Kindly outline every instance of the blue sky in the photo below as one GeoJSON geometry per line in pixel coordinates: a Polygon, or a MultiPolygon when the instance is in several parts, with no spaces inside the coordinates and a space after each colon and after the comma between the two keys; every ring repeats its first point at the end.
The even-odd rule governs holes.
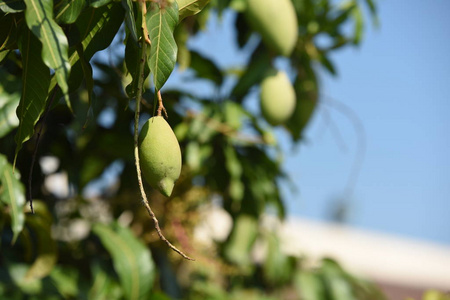
{"type": "MultiPolygon", "coordinates": [[[[347,48],[336,53],[332,56],[338,71],[338,77],[333,77],[324,72],[320,72],[323,103],[338,101],[348,106],[363,124],[366,146],[363,164],[349,200],[351,205],[347,223],[358,227],[442,243],[450,244],[450,140],[449,136],[450,92],[450,17],[450,2],[445,0],[435,1],[415,1],[379,1],[380,28],[374,28],[368,24],[362,45],[358,48],[347,48]]],[[[295,193],[284,184],[283,191],[291,215],[328,221],[334,202],[346,195],[346,186],[358,149],[358,139],[350,119],[328,104],[322,104],[306,132],[306,141],[293,151],[283,130],[276,131],[286,151],[285,168],[298,188],[295,193]]],[[[217,61],[224,68],[241,65],[247,58],[246,52],[236,52],[233,35],[229,28],[233,19],[232,14],[225,14],[222,23],[210,22],[205,33],[191,41],[190,47],[217,61]]],[[[175,72],[165,88],[182,83],[182,74],[175,72]]],[[[206,85],[200,91],[209,92],[206,85]]]]}

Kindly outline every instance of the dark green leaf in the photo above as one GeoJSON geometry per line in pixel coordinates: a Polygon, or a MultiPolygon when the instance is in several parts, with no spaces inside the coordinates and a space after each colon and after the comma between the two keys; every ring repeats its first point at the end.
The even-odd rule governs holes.
{"type": "Polygon", "coordinates": [[[3,56],[4,54],[9,52],[5,50],[11,50],[17,48],[17,31],[20,24],[20,19],[19,21],[15,14],[9,13],[11,14],[1,15],[0,18],[0,50],[3,56]]]}
{"type": "Polygon", "coordinates": [[[21,83],[16,77],[11,74],[7,73],[5,69],[0,69],[0,138],[4,136],[19,125],[19,121],[16,115],[16,110],[20,100],[21,88],[21,83]]]}
{"type": "Polygon", "coordinates": [[[1,10],[6,13],[16,13],[25,10],[26,6],[24,1],[22,0],[0,0],[0,10],[1,10]]]}
{"type": "Polygon", "coordinates": [[[25,204],[24,187],[20,181],[18,171],[13,172],[13,168],[8,162],[6,156],[0,154],[0,200],[9,207],[10,211],[11,221],[11,225],[13,233],[13,238],[12,242],[15,242],[19,234],[22,230],[24,225],[25,219],[25,215],[23,209],[25,204]]]}
{"type": "Polygon", "coordinates": [[[139,240],[135,237],[129,229],[120,226],[116,224],[109,226],[102,224],[96,224],[93,229],[94,233],[101,239],[102,243],[111,255],[115,269],[119,276],[121,284],[124,290],[126,298],[130,300],[139,299],[148,299],[149,294],[153,285],[154,277],[154,266],[149,249],[139,240]]]}
{"type": "Polygon", "coordinates": [[[53,19],[53,0],[25,0],[27,8],[25,11],[25,17],[27,25],[33,33],[42,43],[42,59],[47,66],[55,70],[55,76],[58,84],[65,98],[66,103],[70,108],[68,79],[71,65],[70,65],[68,57],[68,41],[61,27],[53,19]]]}
{"type": "MultiPolygon", "coordinates": [[[[142,56],[142,48],[138,46],[138,45],[132,38],[128,38],[126,43],[125,54],[125,60],[127,69],[130,73],[132,77],[132,81],[129,86],[126,87],[126,91],[129,98],[132,98],[136,96],[136,92],[138,88],[137,84],[139,80],[139,61],[142,56]]],[[[147,78],[150,72],[150,69],[148,65],[148,61],[144,61],[144,78],[147,78]]]]}
{"type": "Polygon", "coordinates": [[[57,258],[57,245],[55,240],[51,236],[52,216],[43,202],[34,200],[33,202],[35,214],[27,214],[26,223],[28,228],[32,230],[36,236],[37,244],[37,249],[36,258],[28,270],[25,276],[25,279],[30,280],[34,280],[43,278],[50,274],[56,264],[57,258]]]}
{"type": "Polygon", "coordinates": [[[200,78],[208,79],[215,83],[218,87],[222,84],[223,80],[223,76],[220,70],[213,61],[201,55],[195,51],[191,51],[191,58],[190,67],[196,72],[196,76],[200,78]]]}
{"type": "Polygon", "coordinates": [[[42,62],[41,55],[42,46],[38,39],[34,36],[28,28],[24,27],[19,44],[19,48],[21,52],[23,69],[22,78],[23,85],[22,90],[22,94],[19,106],[17,110],[17,115],[20,121],[20,124],[15,137],[16,146],[15,157],[18,155],[23,143],[30,139],[34,132],[34,128],[45,108],[50,82],[50,72],[47,66],[42,62]]]}
{"type": "Polygon", "coordinates": [[[302,138],[302,134],[312,117],[317,105],[318,99],[318,90],[317,81],[314,74],[314,70],[310,69],[306,71],[303,68],[300,75],[299,75],[294,83],[294,87],[297,99],[296,106],[293,114],[286,124],[286,128],[290,131],[293,138],[296,142],[302,138]]]}
{"type": "Polygon", "coordinates": [[[240,77],[238,81],[233,89],[232,94],[238,101],[242,101],[242,100],[248,92],[252,86],[260,82],[265,75],[266,71],[271,68],[271,62],[270,57],[265,47],[261,43],[252,55],[249,63],[248,64],[247,68],[240,77]]]}
{"type": "MultiPolygon", "coordinates": [[[[123,21],[124,11],[120,3],[114,3],[97,9],[93,8],[89,8],[81,13],[75,24],[77,26],[83,46],[85,60],[89,61],[96,52],[104,49],[110,45],[119,28],[123,21]]],[[[72,67],[71,73],[69,79],[69,83],[70,91],[74,91],[79,87],[83,80],[83,68],[77,52],[75,50],[70,57],[70,63],[72,67]]]]}
{"type": "Polygon", "coordinates": [[[63,0],[56,6],[55,7],[56,11],[55,12],[55,20],[62,23],[67,24],[71,24],[75,22],[80,14],[82,10],[85,6],[85,0],[63,0]]]}
{"type": "Polygon", "coordinates": [[[186,17],[197,14],[198,13],[209,3],[209,0],[177,0],[179,12],[179,21],[183,20],[186,17]]]}
{"type": "Polygon", "coordinates": [[[163,9],[157,4],[152,4],[151,9],[147,14],[147,27],[149,30],[149,34],[151,43],[150,62],[150,69],[153,75],[153,80],[156,90],[160,90],[161,88],[167,80],[174,68],[177,56],[177,46],[173,34],[175,27],[178,22],[178,8],[175,1],[171,5],[163,9]]]}
{"type": "Polygon", "coordinates": [[[133,3],[131,0],[121,0],[122,5],[125,10],[125,22],[131,36],[136,43],[138,42],[138,36],[136,26],[136,20],[135,22],[133,3]]]}

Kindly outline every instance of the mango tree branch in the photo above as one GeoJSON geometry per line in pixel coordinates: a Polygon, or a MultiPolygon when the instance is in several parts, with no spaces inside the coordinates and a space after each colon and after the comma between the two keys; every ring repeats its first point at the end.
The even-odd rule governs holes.
{"type": "MultiPolygon", "coordinates": [[[[146,53],[147,42],[145,37],[140,40],[142,54],[139,62],[138,83],[136,98],[135,124],[134,129],[134,152],[136,169],[137,173],[138,183],[143,202],[147,210],[155,225],[155,228],[161,240],[163,240],[171,249],[179,254],[184,258],[188,260],[195,260],[185,254],[180,250],[170,243],[167,239],[163,234],[160,228],[158,220],[155,215],[151,208],[146,195],[143,185],[141,172],[140,165],[138,143],[138,129],[140,110],[140,103],[142,99],[143,86],[144,80],[144,70],[145,62],[147,58],[146,53]]],[[[145,20],[146,6],[145,0],[139,0],[139,10],[142,15],[142,19],[145,20]]],[[[142,31],[145,36],[146,31],[147,33],[145,22],[143,22],[142,25],[143,26],[142,31]]]]}

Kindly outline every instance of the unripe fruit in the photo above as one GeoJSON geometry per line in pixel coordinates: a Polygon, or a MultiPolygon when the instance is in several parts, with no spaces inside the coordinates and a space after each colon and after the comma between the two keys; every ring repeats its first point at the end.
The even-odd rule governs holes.
{"type": "Polygon", "coordinates": [[[261,111],[267,122],[274,126],[282,124],[290,118],[294,111],[296,103],[296,97],[294,89],[287,75],[282,71],[272,70],[267,77],[265,77],[261,83],[260,101],[261,111]]]}
{"type": "Polygon", "coordinates": [[[139,148],[141,167],[144,177],[151,186],[157,189],[164,195],[168,197],[171,195],[175,182],[180,176],[182,163],[180,146],[176,137],[170,126],[163,117],[157,116],[149,119],[144,125],[140,133],[139,138],[140,145],[139,148]]]}
{"type": "Polygon", "coordinates": [[[284,56],[288,56],[292,53],[298,38],[298,24],[294,6],[290,0],[248,0],[247,5],[246,14],[247,20],[253,28],[255,30],[260,33],[265,44],[277,53],[284,56]]]}

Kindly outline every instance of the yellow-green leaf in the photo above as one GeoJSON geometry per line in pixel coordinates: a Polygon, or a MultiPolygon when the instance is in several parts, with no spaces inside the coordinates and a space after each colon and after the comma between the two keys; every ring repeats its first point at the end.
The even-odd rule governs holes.
{"type": "Polygon", "coordinates": [[[197,14],[198,13],[209,3],[209,0],[177,0],[179,11],[179,21],[180,21],[186,17],[197,14]]]}
{"type": "Polygon", "coordinates": [[[125,294],[126,299],[130,300],[141,299],[148,299],[154,279],[154,266],[150,251],[141,241],[136,238],[128,228],[121,227],[117,224],[113,224],[109,226],[102,224],[96,224],[92,231],[100,238],[102,243],[111,255],[115,270],[118,275],[125,294]]]}
{"type": "Polygon", "coordinates": [[[11,225],[13,233],[13,243],[15,242],[19,234],[22,230],[24,225],[25,217],[23,210],[25,203],[24,188],[22,184],[19,179],[19,175],[17,169],[14,173],[12,166],[8,162],[6,156],[0,154],[0,200],[9,207],[9,211],[11,218],[11,225]]]}

